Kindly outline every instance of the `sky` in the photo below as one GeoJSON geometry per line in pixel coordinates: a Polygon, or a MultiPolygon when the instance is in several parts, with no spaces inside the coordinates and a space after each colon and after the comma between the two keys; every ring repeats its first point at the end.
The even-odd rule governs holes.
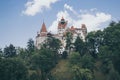
{"type": "Polygon", "coordinates": [[[41,26],[43,22],[45,23],[48,30],[48,32],[57,33],[57,28],[58,22],[63,16],[68,22],[68,27],[74,26],[75,27],[79,27],[82,25],[80,24],[85,24],[87,28],[88,32],[93,31],[99,30],[100,29],[102,30],[108,26],[111,21],[119,21],[120,19],[120,8],[119,10],[120,4],[120,0],[1,0],[0,3],[0,48],[5,48],[3,47],[10,45],[8,44],[12,44],[17,47],[26,47],[28,41],[31,37],[34,41],[38,31],[40,31],[41,26]]]}

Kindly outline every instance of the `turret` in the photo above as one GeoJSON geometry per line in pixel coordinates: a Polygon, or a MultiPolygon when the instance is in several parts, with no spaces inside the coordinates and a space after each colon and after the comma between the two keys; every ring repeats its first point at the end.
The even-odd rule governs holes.
{"type": "Polygon", "coordinates": [[[65,30],[67,26],[67,21],[64,21],[66,20],[62,17],[60,21],[58,23],[58,34],[62,34],[65,30]]]}
{"type": "Polygon", "coordinates": [[[37,32],[36,41],[35,47],[36,46],[39,50],[41,46],[45,41],[47,37],[47,31],[45,23],[43,21],[43,23],[39,32],[37,32]]]}
{"type": "Polygon", "coordinates": [[[84,25],[83,23],[81,28],[84,36],[86,37],[87,35],[87,29],[85,23],[84,25]]]}
{"type": "Polygon", "coordinates": [[[43,22],[40,32],[40,36],[47,36],[47,31],[45,23],[43,22]]]}

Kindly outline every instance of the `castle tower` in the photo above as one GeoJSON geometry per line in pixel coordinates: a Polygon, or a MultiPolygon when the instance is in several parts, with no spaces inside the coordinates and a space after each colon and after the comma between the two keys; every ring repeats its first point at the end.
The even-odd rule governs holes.
{"type": "Polygon", "coordinates": [[[42,26],[41,27],[40,32],[37,32],[36,41],[36,46],[39,50],[41,46],[45,41],[47,37],[47,32],[48,34],[45,23],[43,22],[42,26]]]}
{"type": "Polygon", "coordinates": [[[86,37],[87,35],[87,29],[85,23],[84,25],[83,23],[81,28],[84,36],[86,37]]]}
{"type": "Polygon", "coordinates": [[[40,36],[47,36],[47,31],[45,23],[43,22],[40,32],[40,36]]]}
{"type": "Polygon", "coordinates": [[[85,24],[82,24],[81,29],[83,34],[82,38],[84,42],[85,40],[86,35],[87,37],[87,29],[85,24]]]}
{"type": "Polygon", "coordinates": [[[65,31],[67,27],[67,21],[64,21],[66,20],[62,17],[60,21],[58,23],[58,34],[62,36],[62,35],[65,31]]]}

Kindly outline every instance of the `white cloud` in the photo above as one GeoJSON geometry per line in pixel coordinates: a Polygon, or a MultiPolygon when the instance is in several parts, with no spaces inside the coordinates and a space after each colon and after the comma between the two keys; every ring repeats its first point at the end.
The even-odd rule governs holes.
{"type": "Polygon", "coordinates": [[[74,21],[74,25],[77,27],[80,27],[81,24],[85,24],[87,26],[88,32],[95,30],[101,29],[101,25],[105,23],[110,21],[111,19],[111,15],[110,14],[106,14],[102,12],[97,12],[94,14],[89,13],[83,14],[78,15],[81,17],[79,19],[74,21]]]}
{"type": "Polygon", "coordinates": [[[73,8],[73,7],[67,4],[64,4],[64,8],[71,11],[72,12],[76,15],[79,15],[77,13],[73,8]]]}
{"type": "Polygon", "coordinates": [[[79,13],[77,12],[71,7],[66,4],[65,3],[64,8],[67,8],[63,11],[59,11],[56,16],[58,18],[54,21],[53,21],[52,25],[49,27],[49,31],[53,32],[51,33],[56,33],[57,31],[58,22],[61,18],[63,16],[68,22],[68,27],[74,26],[75,27],[81,27],[81,24],[85,24],[87,28],[88,32],[96,30],[101,29],[101,25],[102,25],[109,22],[111,19],[111,15],[109,14],[107,14],[103,12],[98,12],[96,8],[95,8],[88,10],[80,10],[86,13],[80,13],[82,12],[79,13]],[[68,10],[72,11],[73,12],[71,15],[68,10]],[[74,11],[79,15],[77,16],[74,14],[74,11]],[[72,16],[74,15],[77,17],[75,17],[73,18],[72,16]],[[95,14],[92,13],[93,11],[94,13],[95,14]]]}
{"type": "Polygon", "coordinates": [[[44,8],[50,8],[51,4],[57,2],[59,0],[31,0],[33,1],[28,1],[25,5],[26,9],[23,11],[21,12],[24,14],[29,16],[33,16],[40,12],[42,12],[44,8]]]}
{"type": "Polygon", "coordinates": [[[97,8],[93,8],[89,10],[91,11],[94,12],[92,11],[97,11],[97,8]]]}
{"type": "Polygon", "coordinates": [[[88,13],[88,10],[86,10],[80,9],[80,13],[88,13]]]}

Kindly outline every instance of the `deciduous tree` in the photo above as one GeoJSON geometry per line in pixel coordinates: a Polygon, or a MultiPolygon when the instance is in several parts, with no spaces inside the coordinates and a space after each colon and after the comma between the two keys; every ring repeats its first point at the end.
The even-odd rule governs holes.
{"type": "Polygon", "coordinates": [[[15,59],[11,59],[7,58],[9,59],[0,59],[0,80],[27,80],[28,76],[27,74],[28,74],[27,68],[25,66],[22,62],[22,61],[15,59]]]}
{"type": "Polygon", "coordinates": [[[4,56],[7,57],[12,57],[16,56],[16,51],[15,47],[11,44],[7,47],[7,45],[4,49],[4,56]]]}

